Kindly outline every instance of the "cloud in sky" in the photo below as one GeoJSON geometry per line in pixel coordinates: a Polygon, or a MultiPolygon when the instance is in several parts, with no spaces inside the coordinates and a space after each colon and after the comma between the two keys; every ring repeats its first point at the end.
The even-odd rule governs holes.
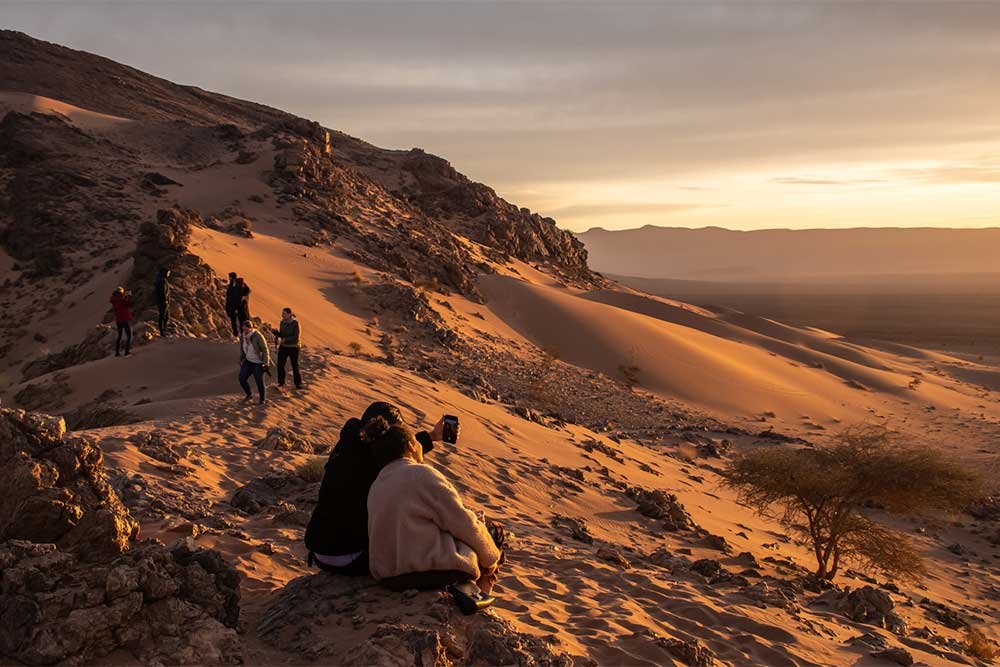
{"type": "Polygon", "coordinates": [[[1000,137],[1000,93],[995,84],[996,63],[1000,60],[1000,3],[742,3],[725,3],[382,3],[4,3],[2,25],[118,60],[166,78],[281,107],[389,148],[421,147],[446,157],[460,170],[491,185],[518,204],[531,206],[573,228],[593,224],[614,227],[667,212],[641,206],[667,200],[681,187],[704,188],[719,200],[673,212],[692,221],[750,228],[787,216],[790,224],[843,220],[856,224],[885,224],[905,210],[904,201],[923,201],[917,217],[933,225],[925,194],[913,197],[914,186],[933,188],[975,177],[992,180],[989,170],[906,173],[930,162],[960,162],[1000,137]],[[880,173],[880,191],[880,197],[861,198],[836,171],[854,171],[860,164],[880,173]],[[588,191],[571,191],[573,183],[624,196],[606,183],[632,182],[629,197],[595,201],[588,191]],[[808,195],[816,189],[827,191],[820,210],[813,210],[808,195]],[[782,201],[793,185],[806,185],[796,200],[782,201]],[[899,202],[886,195],[895,187],[899,202]]]}

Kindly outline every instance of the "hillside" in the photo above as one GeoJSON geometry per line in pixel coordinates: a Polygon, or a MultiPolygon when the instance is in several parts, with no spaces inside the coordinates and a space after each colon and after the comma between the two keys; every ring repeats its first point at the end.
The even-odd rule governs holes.
{"type": "Polygon", "coordinates": [[[995,516],[909,517],[871,511],[914,539],[933,573],[923,582],[894,582],[858,567],[827,586],[809,578],[810,554],[773,518],[755,515],[718,482],[729,456],[751,447],[822,446],[844,425],[865,421],[889,422],[908,438],[944,449],[985,470],[994,470],[1000,450],[997,367],[913,348],[873,349],[822,331],[733,312],[717,312],[621,286],[591,271],[583,245],[551,219],[518,207],[427,152],[386,150],[275,109],[168,82],[116,63],[10,32],[0,32],[0,367],[0,486],[0,565],[14,622],[0,627],[0,656],[12,663],[329,665],[575,664],[800,665],[868,664],[881,648],[902,647],[925,664],[967,663],[961,637],[969,624],[994,632],[1000,612],[995,516]],[[426,428],[445,412],[461,417],[462,441],[437,446],[427,459],[454,483],[468,504],[501,521],[513,533],[493,610],[465,618],[437,592],[394,594],[369,581],[329,577],[308,567],[301,532],[318,496],[318,473],[344,422],[378,399],[392,401],[415,428],[426,428]],[[231,270],[247,279],[254,319],[273,327],[287,305],[302,322],[304,390],[270,390],[267,406],[243,404],[236,380],[238,353],[223,310],[224,279],[231,270]],[[116,359],[108,296],[118,284],[135,290],[135,349],[130,357],[116,359]],[[173,270],[168,336],[157,332],[151,289],[159,267],[173,270]],[[8,406],[61,416],[66,423],[18,412],[8,406]]]}
{"type": "Polygon", "coordinates": [[[957,280],[978,274],[990,274],[993,281],[998,271],[995,258],[1000,250],[1000,229],[878,228],[737,231],[713,227],[694,229],[647,226],[638,229],[620,230],[591,229],[576,235],[587,247],[592,269],[606,273],[639,277],[715,281],[790,282],[859,281],[875,278],[894,284],[903,284],[915,277],[928,282],[951,275],[957,280]]]}

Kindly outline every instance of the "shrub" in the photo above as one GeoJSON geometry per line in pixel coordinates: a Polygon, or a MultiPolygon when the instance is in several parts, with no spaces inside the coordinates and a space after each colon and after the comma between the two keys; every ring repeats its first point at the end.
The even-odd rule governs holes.
{"type": "Polygon", "coordinates": [[[812,449],[758,448],[732,459],[724,473],[724,484],[737,491],[741,500],[763,514],[770,514],[777,508],[776,518],[792,531],[799,532],[815,554],[817,578],[832,580],[845,560],[892,575],[913,579],[924,573],[921,560],[909,538],[867,517],[863,508],[874,505],[896,513],[921,513],[937,510],[962,509],[979,492],[979,478],[933,449],[904,445],[897,434],[882,426],[860,425],[844,430],[830,446],[812,449]]]}
{"type": "Polygon", "coordinates": [[[977,629],[970,627],[966,629],[964,648],[967,654],[983,661],[990,662],[997,658],[1000,653],[995,645],[984,633],[977,629]]]}
{"type": "Polygon", "coordinates": [[[362,350],[362,347],[360,343],[353,341],[348,344],[348,347],[353,357],[359,356],[362,350]]]}
{"type": "Polygon", "coordinates": [[[296,468],[296,474],[302,479],[307,482],[318,482],[322,481],[324,474],[326,461],[321,457],[314,457],[304,462],[296,468]]]}

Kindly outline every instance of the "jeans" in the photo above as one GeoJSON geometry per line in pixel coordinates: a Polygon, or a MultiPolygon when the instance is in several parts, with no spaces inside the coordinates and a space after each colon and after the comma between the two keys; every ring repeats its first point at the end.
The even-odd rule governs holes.
{"type": "Polygon", "coordinates": [[[235,311],[227,311],[227,314],[229,317],[232,329],[233,335],[238,337],[240,334],[240,326],[241,324],[238,317],[238,313],[235,311]]]}
{"type": "Polygon", "coordinates": [[[124,351],[125,355],[129,355],[132,339],[132,332],[130,320],[125,322],[117,322],[117,335],[115,351],[115,356],[120,356],[120,350],[123,334],[125,335],[125,344],[124,351]]]}
{"type": "Polygon", "coordinates": [[[302,382],[299,367],[299,348],[283,347],[279,346],[277,356],[277,382],[279,386],[283,386],[285,381],[285,368],[286,360],[290,360],[292,369],[293,377],[296,388],[301,388],[302,382]]]}
{"type": "Polygon", "coordinates": [[[263,378],[263,365],[259,363],[255,363],[248,361],[244,361],[241,366],[239,377],[240,384],[245,393],[248,398],[252,395],[250,386],[248,380],[253,375],[256,384],[261,402],[265,401],[265,388],[263,378]]]}
{"type": "Polygon", "coordinates": [[[158,303],[159,318],[158,323],[159,329],[161,336],[165,336],[166,329],[169,322],[168,303],[158,303]]]}

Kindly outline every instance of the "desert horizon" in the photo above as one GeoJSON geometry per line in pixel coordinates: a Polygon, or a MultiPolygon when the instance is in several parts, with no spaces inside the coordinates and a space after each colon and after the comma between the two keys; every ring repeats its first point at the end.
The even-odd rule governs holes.
{"type": "Polygon", "coordinates": [[[61,4],[59,16],[30,3],[12,3],[0,26],[0,446],[0,662],[12,665],[666,665],[993,665],[1000,650],[1000,249],[988,92],[989,54],[975,46],[1000,19],[989,5],[836,5],[305,3],[206,6],[61,4]],[[871,112],[836,115],[821,100],[871,112]],[[926,92],[946,85],[950,107],[926,92]]]}

